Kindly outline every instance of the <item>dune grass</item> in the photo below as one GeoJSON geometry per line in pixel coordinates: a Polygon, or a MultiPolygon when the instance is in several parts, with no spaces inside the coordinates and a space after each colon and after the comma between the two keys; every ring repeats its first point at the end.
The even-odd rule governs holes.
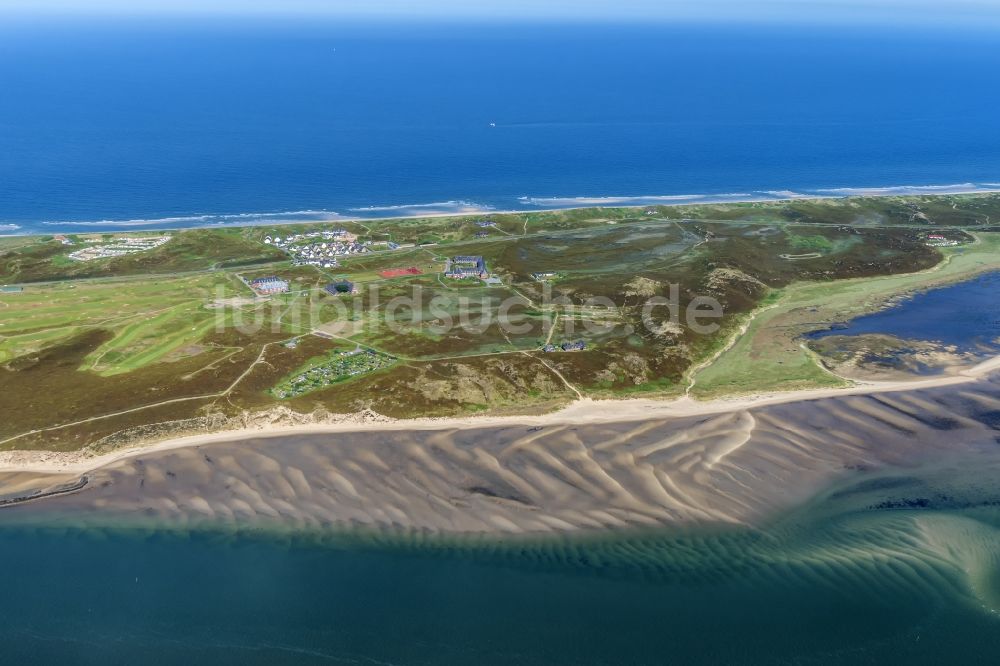
{"type": "Polygon", "coordinates": [[[800,340],[800,335],[880,309],[889,301],[904,294],[962,280],[990,270],[1000,270],[1000,233],[978,232],[975,244],[943,249],[944,260],[932,269],[914,273],[827,282],[795,282],[772,295],[773,302],[758,309],[743,336],[714,362],[697,374],[692,394],[702,398],[776,390],[784,391],[841,385],[845,382],[821,367],[814,355],[800,340]]]}

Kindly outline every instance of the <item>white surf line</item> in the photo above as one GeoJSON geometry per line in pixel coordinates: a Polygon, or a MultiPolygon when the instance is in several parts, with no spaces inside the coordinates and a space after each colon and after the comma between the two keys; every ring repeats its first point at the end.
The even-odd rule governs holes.
{"type": "MultiPolygon", "coordinates": [[[[701,196],[709,199],[655,203],[618,203],[600,202],[570,206],[494,209],[478,211],[492,215],[524,215],[532,213],[556,213],[591,210],[598,208],[612,208],[626,210],[637,210],[660,206],[675,209],[680,209],[700,206],[745,203],[792,203],[802,201],[840,201],[862,198],[908,198],[924,196],[939,197],[971,196],[1000,193],[1000,187],[974,187],[949,190],[949,186],[941,186],[934,191],[935,186],[893,186],[880,188],[827,188],[793,196],[764,197],[751,195],[737,198],[713,199],[716,195],[666,195],[680,197],[701,196]],[[911,189],[907,192],[893,191],[900,189],[911,189]]],[[[453,212],[415,213],[390,217],[366,217],[343,215],[330,219],[277,221],[267,219],[249,220],[226,224],[225,228],[244,228],[265,227],[277,224],[306,226],[327,225],[334,223],[373,223],[403,221],[418,219],[464,217],[473,213],[453,212]]],[[[180,232],[191,229],[217,228],[214,222],[185,226],[150,226],[139,229],[118,230],[114,233],[180,232]]],[[[10,237],[39,237],[47,234],[35,231],[3,235],[10,237]]],[[[126,226],[119,222],[109,221],[109,225],[126,226]]],[[[51,223],[54,227],[73,222],[65,223],[51,223]]],[[[271,265],[282,262],[269,262],[261,265],[271,265]]],[[[888,225],[905,227],[911,225],[888,225]]],[[[159,223],[151,220],[150,225],[159,223]]],[[[525,229],[528,222],[525,218],[525,229]]]]}

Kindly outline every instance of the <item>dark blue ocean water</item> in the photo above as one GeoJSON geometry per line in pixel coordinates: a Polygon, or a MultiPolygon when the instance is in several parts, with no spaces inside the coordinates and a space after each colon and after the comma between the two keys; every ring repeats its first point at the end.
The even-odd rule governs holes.
{"type": "Polygon", "coordinates": [[[857,318],[840,326],[812,333],[807,337],[818,338],[841,335],[886,334],[909,340],[920,340],[936,342],[955,347],[960,351],[994,355],[1000,352],[1000,302],[996,299],[1000,287],[1000,273],[988,273],[974,279],[919,293],[887,309],[857,318]]]}
{"type": "Polygon", "coordinates": [[[616,26],[359,25],[330,22],[17,22],[0,25],[0,225],[0,233],[80,229],[45,222],[133,221],[132,227],[176,226],[349,215],[379,215],[469,207],[526,208],[588,203],[574,197],[608,197],[611,203],[645,202],[627,197],[697,194],[743,198],[839,188],[1000,183],[1000,34],[895,27],[884,30],[678,25],[616,26]]]}

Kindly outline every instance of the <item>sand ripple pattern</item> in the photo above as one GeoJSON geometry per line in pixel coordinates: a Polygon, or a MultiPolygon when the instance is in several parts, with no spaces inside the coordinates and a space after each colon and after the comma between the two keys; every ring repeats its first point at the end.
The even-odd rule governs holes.
{"type": "Polygon", "coordinates": [[[800,505],[839,479],[906,467],[941,456],[985,456],[998,450],[1000,419],[1000,384],[988,379],[960,387],[829,398],[767,406],[717,415],[619,423],[449,430],[383,431],[288,436],[213,443],[191,448],[159,451],[118,461],[88,474],[90,481],[83,491],[4,510],[9,512],[56,511],[80,518],[150,519],[178,526],[272,524],[297,528],[371,528],[376,530],[439,533],[545,533],[629,527],[755,524],[800,505]]]}

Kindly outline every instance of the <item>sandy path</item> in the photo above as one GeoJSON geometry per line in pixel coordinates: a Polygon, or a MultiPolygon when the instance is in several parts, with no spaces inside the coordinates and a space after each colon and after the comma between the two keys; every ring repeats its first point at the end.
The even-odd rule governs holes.
{"type": "Polygon", "coordinates": [[[829,398],[913,391],[973,384],[1000,368],[1000,355],[953,375],[913,381],[868,382],[852,387],[783,392],[700,401],[687,396],[672,400],[635,399],[631,400],[594,400],[587,398],[578,400],[561,410],[540,416],[508,416],[498,417],[478,416],[365,422],[359,418],[349,418],[340,423],[273,427],[195,435],[124,449],[102,456],[29,451],[0,452],[0,472],[85,473],[120,460],[150,453],[243,439],[279,437],[292,434],[308,434],[470,429],[517,426],[541,427],[567,425],[579,426],[639,421],[650,419],[710,416],[768,406],[829,398]]]}

